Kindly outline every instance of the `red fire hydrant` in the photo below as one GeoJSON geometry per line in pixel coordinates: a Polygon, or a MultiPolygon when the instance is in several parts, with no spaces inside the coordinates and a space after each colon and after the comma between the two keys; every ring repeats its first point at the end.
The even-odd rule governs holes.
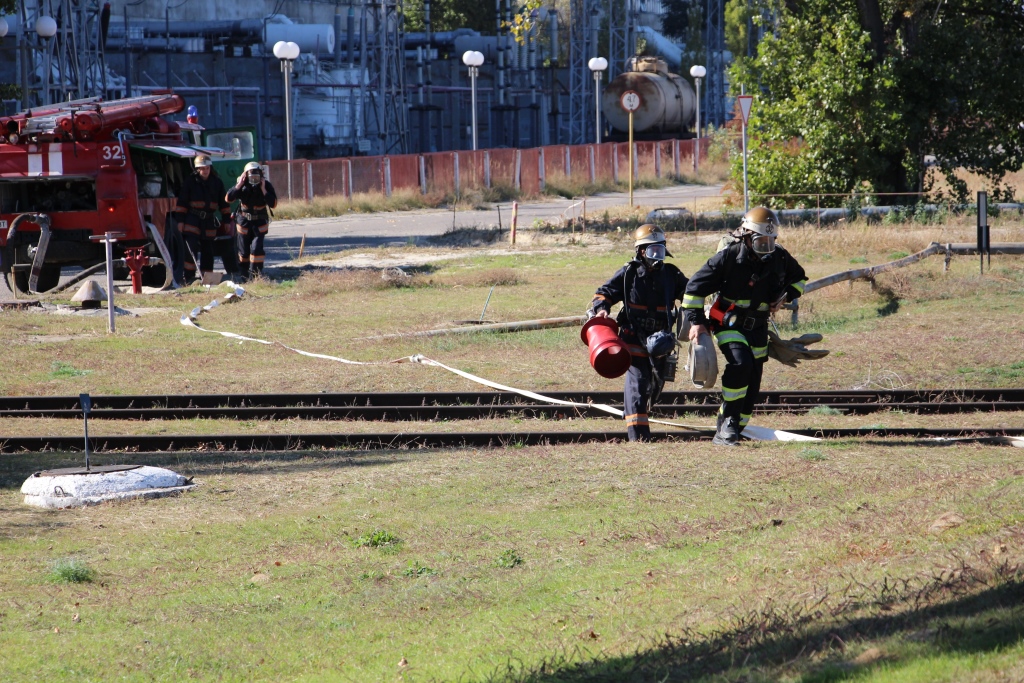
{"type": "Polygon", "coordinates": [[[627,347],[617,335],[618,325],[614,319],[606,317],[593,317],[583,327],[581,331],[581,339],[590,349],[590,364],[600,375],[606,378],[616,378],[626,373],[631,364],[631,357],[627,347]]]}
{"type": "Polygon", "coordinates": [[[145,247],[138,247],[125,249],[125,261],[130,271],[132,282],[132,290],[134,294],[142,294],[142,289],[141,279],[142,273],[142,268],[149,264],[149,258],[145,251],[145,247]]]}

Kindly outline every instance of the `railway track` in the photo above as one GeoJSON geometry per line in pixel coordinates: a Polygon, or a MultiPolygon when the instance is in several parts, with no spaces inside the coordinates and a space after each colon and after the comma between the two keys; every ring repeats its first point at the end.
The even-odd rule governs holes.
{"type": "MultiPolygon", "coordinates": [[[[251,394],[92,396],[91,419],[153,420],[182,419],[312,419],[387,421],[496,418],[512,416],[533,417],[607,417],[607,413],[594,408],[562,406],[530,401],[510,392],[489,392],[391,393],[251,394]]],[[[846,414],[865,414],[886,410],[925,414],[943,414],[1024,410],[1024,389],[986,389],[938,390],[836,391],[814,392],[786,391],[766,391],[757,413],[788,412],[797,413],[826,408],[846,414]]],[[[81,412],[78,396],[56,397],[0,397],[0,417],[79,419],[81,412]]],[[[651,413],[665,418],[685,415],[712,415],[718,410],[719,394],[713,391],[665,392],[651,413]]],[[[548,392],[549,397],[572,402],[617,405],[621,403],[621,392],[548,392]]]]}
{"type": "MultiPolygon", "coordinates": [[[[90,437],[90,450],[94,453],[130,453],[179,452],[214,453],[237,452],[244,453],[327,450],[385,450],[431,448],[495,447],[624,441],[624,430],[605,432],[439,433],[236,435],[150,435],[90,437]]],[[[823,438],[871,438],[940,439],[975,441],[1001,443],[1015,440],[1024,445],[1024,428],[1010,429],[936,428],[869,428],[789,430],[794,433],[823,438]]],[[[83,450],[83,437],[44,436],[40,437],[15,437],[0,439],[0,454],[63,452],[79,452],[83,450]]],[[[659,441],[690,441],[711,440],[715,430],[655,432],[653,438],[659,441]]]]}
{"type": "MultiPolygon", "coordinates": [[[[562,406],[533,402],[511,392],[396,393],[93,396],[90,418],[138,420],[183,419],[318,419],[384,421],[495,418],[513,416],[563,417],[580,416],[607,417],[607,413],[588,407],[562,406]]],[[[623,430],[603,432],[555,431],[507,433],[477,432],[443,433],[281,434],[157,435],[90,437],[90,449],[96,452],[258,452],[347,449],[354,450],[475,447],[622,441],[623,430]]],[[[1024,389],[975,389],[967,390],[794,392],[790,391],[767,391],[758,412],[806,412],[822,405],[852,415],[887,410],[924,413],[1024,410],[1024,389]]],[[[821,438],[890,438],[1004,440],[1024,436],[1024,429],[922,428],[864,428],[788,430],[821,438]]],[[[80,419],[82,413],[78,396],[59,397],[0,397],[0,417],[80,419]]],[[[685,415],[712,415],[718,410],[719,394],[713,391],[666,392],[653,412],[660,417],[685,415]]],[[[83,437],[44,436],[40,437],[0,437],[0,453],[38,452],[74,452],[83,450],[83,437]]],[[[622,398],[619,392],[548,392],[549,397],[565,401],[614,405],[622,398]]],[[[667,441],[706,440],[713,437],[713,429],[704,430],[656,432],[654,438],[667,441]]]]}

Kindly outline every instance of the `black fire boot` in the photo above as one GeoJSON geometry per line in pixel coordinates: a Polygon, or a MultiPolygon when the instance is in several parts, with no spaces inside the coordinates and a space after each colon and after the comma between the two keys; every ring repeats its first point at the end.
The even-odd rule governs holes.
{"type": "Polygon", "coordinates": [[[717,430],[713,440],[713,444],[723,446],[736,446],[740,439],[740,433],[739,420],[734,416],[721,416],[720,414],[717,430]]]}

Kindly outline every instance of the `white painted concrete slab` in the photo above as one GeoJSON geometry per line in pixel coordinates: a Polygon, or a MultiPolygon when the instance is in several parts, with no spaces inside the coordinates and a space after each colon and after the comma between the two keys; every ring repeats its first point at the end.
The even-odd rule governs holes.
{"type": "Polygon", "coordinates": [[[195,487],[191,480],[170,470],[146,465],[126,471],[79,474],[47,475],[42,476],[34,475],[28,478],[21,488],[26,504],[45,508],[58,509],[98,504],[103,502],[139,498],[154,498],[177,494],[195,487]]]}

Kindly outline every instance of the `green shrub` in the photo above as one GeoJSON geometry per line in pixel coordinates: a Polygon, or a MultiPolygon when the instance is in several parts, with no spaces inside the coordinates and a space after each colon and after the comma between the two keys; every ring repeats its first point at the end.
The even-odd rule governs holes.
{"type": "Polygon", "coordinates": [[[397,546],[403,541],[390,532],[385,530],[376,530],[362,535],[352,540],[353,546],[357,548],[367,547],[380,548],[397,546]]]}
{"type": "Polygon", "coordinates": [[[69,363],[61,361],[54,361],[51,366],[51,378],[56,379],[64,379],[88,375],[92,372],[89,370],[79,370],[69,363]]]}
{"type": "Polygon", "coordinates": [[[425,566],[416,561],[410,561],[404,571],[403,569],[403,576],[409,577],[432,576],[436,575],[437,573],[434,569],[425,566]]]}
{"type": "Polygon", "coordinates": [[[68,558],[64,558],[56,561],[51,565],[49,572],[49,579],[55,583],[85,583],[93,581],[96,574],[94,570],[88,567],[85,563],[80,560],[68,558]]]}
{"type": "Polygon", "coordinates": [[[499,568],[507,569],[511,569],[524,563],[523,559],[515,549],[507,549],[496,559],[494,565],[499,568]]]}

